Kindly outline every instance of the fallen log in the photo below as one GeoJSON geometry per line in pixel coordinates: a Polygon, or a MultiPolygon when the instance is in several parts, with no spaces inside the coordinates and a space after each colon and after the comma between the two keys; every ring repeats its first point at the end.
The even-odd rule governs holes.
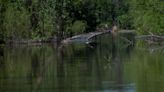
{"type": "Polygon", "coordinates": [[[152,35],[140,35],[142,36],[137,36],[135,37],[137,41],[138,40],[143,40],[150,41],[159,42],[163,42],[164,40],[164,36],[152,35]]]}
{"type": "MultiPolygon", "coordinates": [[[[69,38],[63,40],[62,42],[63,44],[68,43],[75,43],[73,42],[78,43],[89,43],[94,41],[90,40],[95,37],[101,35],[110,33],[109,34],[111,33],[111,30],[105,30],[103,31],[98,31],[87,33],[76,35],[69,38]]],[[[126,35],[130,35],[134,37],[136,34],[134,30],[120,30],[120,32],[119,30],[117,34],[126,35]]]]}

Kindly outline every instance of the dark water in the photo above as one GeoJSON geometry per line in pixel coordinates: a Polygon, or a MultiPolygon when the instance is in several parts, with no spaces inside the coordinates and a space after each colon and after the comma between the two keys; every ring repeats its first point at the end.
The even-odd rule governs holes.
{"type": "Polygon", "coordinates": [[[161,49],[156,49],[136,46],[125,43],[121,41],[117,41],[113,42],[111,40],[102,38],[97,44],[86,45],[80,44],[76,44],[61,46],[54,45],[50,44],[46,44],[37,46],[10,46],[0,47],[0,92],[164,92],[164,51],[161,49]]]}

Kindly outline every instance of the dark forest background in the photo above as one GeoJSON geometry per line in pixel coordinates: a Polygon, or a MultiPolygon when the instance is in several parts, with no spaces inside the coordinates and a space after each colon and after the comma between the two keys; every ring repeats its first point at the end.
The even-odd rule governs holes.
{"type": "Polygon", "coordinates": [[[3,41],[10,40],[33,39],[49,39],[54,37],[58,37],[63,38],[82,33],[93,31],[103,28],[111,28],[114,24],[119,26],[120,29],[131,29],[135,30],[140,34],[154,34],[163,35],[164,31],[164,2],[161,0],[0,0],[0,40],[3,41]]]}

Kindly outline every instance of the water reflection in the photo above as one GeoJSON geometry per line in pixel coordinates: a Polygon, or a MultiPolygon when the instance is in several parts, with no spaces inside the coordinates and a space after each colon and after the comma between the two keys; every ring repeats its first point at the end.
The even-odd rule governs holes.
{"type": "MultiPolygon", "coordinates": [[[[61,92],[163,92],[164,90],[163,85],[164,87],[164,62],[163,53],[161,52],[150,53],[144,50],[141,50],[136,47],[122,43],[119,39],[113,42],[109,40],[103,40],[100,38],[101,41],[97,41],[98,44],[96,44],[91,47],[87,45],[81,44],[72,44],[66,46],[54,45],[50,44],[38,46],[26,46],[4,47],[0,47],[0,92],[61,92]]],[[[110,39],[109,37],[105,39],[110,39]]]]}
{"type": "Polygon", "coordinates": [[[3,47],[0,47],[0,66],[3,66],[4,62],[4,51],[3,47]]]}

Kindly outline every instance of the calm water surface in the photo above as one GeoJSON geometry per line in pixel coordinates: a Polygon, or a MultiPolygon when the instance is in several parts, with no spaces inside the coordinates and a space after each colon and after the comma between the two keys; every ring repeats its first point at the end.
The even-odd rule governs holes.
{"type": "Polygon", "coordinates": [[[85,45],[83,44],[76,44],[60,46],[55,45],[51,44],[47,44],[36,46],[10,46],[0,47],[0,92],[164,92],[164,49],[153,49],[154,47],[149,48],[145,47],[132,46],[120,41],[113,43],[108,39],[106,40],[103,38],[101,42],[99,40],[98,44],[85,45]]]}

